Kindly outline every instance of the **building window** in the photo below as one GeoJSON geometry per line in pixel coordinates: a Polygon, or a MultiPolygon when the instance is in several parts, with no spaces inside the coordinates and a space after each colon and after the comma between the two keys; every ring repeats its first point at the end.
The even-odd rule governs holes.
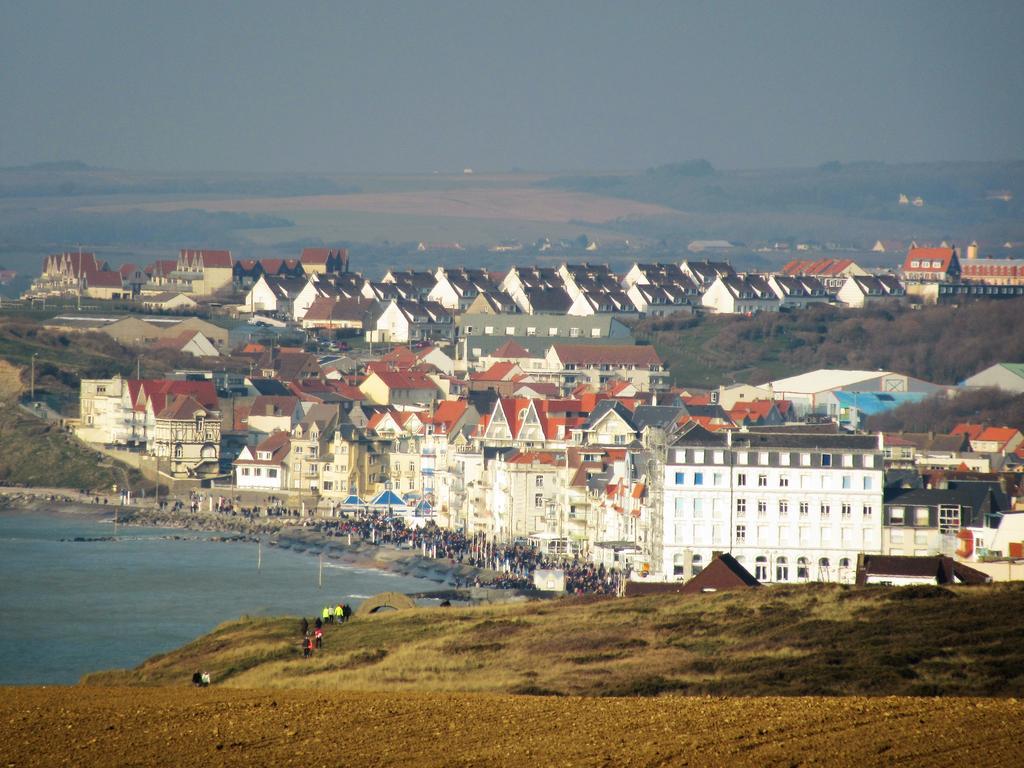
{"type": "Polygon", "coordinates": [[[776,558],[776,581],[788,581],[788,574],[789,574],[787,558],[781,556],[776,558]]]}
{"type": "Polygon", "coordinates": [[[685,473],[681,472],[675,472],[675,485],[683,485],[685,482],[685,473]]]}
{"type": "Polygon", "coordinates": [[[851,503],[844,502],[841,506],[841,513],[842,517],[847,518],[851,517],[851,503]]]}
{"type": "Polygon", "coordinates": [[[767,502],[764,500],[758,500],[757,505],[757,510],[759,519],[767,516],[767,502]]]}
{"type": "Polygon", "coordinates": [[[779,487],[789,487],[789,479],[788,475],[780,475],[779,480],[779,487]]]}
{"type": "Polygon", "coordinates": [[[758,487],[767,487],[768,483],[766,474],[759,474],[757,483],[758,487]]]}
{"type": "Polygon", "coordinates": [[[591,331],[591,337],[594,338],[600,338],[601,334],[600,328],[593,328],[591,331]]]}
{"type": "Polygon", "coordinates": [[[919,507],[914,510],[914,526],[927,527],[929,524],[929,509],[926,507],[919,507]]]}
{"type": "Polygon", "coordinates": [[[873,508],[869,505],[864,505],[862,508],[862,515],[865,517],[871,517],[873,514],[873,508]]]}
{"type": "Polygon", "coordinates": [[[789,506],[787,500],[779,500],[778,505],[778,510],[780,517],[784,517],[788,515],[789,506]]]}
{"type": "Polygon", "coordinates": [[[544,476],[539,474],[535,476],[535,487],[542,488],[544,484],[544,476]]]}
{"type": "Polygon", "coordinates": [[[863,479],[863,490],[868,491],[873,490],[873,479],[869,476],[865,476],[863,479]]]}
{"type": "Polygon", "coordinates": [[[809,503],[804,501],[799,503],[799,513],[800,517],[808,517],[809,513],[809,503]]]}
{"type": "Polygon", "coordinates": [[[736,486],[746,486],[746,473],[739,473],[736,477],[736,486]]]}
{"type": "Polygon", "coordinates": [[[761,581],[767,580],[768,576],[768,559],[764,556],[758,556],[755,561],[755,578],[761,581]]]}
{"type": "Polygon", "coordinates": [[[699,554],[694,554],[692,557],[692,572],[694,576],[698,575],[703,569],[703,565],[702,556],[699,554]]]}
{"type": "Polygon", "coordinates": [[[505,330],[505,334],[508,336],[512,336],[516,335],[516,331],[515,327],[511,326],[507,326],[505,330]]]}
{"type": "Polygon", "coordinates": [[[808,453],[802,453],[801,455],[800,462],[802,466],[811,466],[811,455],[808,453]]]}
{"type": "Polygon", "coordinates": [[[712,475],[712,484],[717,487],[722,485],[722,473],[716,472],[712,475]]]}
{"type": "Polygon", "coordinates": [[[744,451],[742,451],[737,454],[737,463],[740,464],[749,464],[748,453],[744,451]]]}
{"type": "Polygon", "coordinates": [[[800,557],[797,561],[797,578],[805,580],[809,578],[809,560],[805,557],[800,557]]]}
{"type": "Polygon", "coordinates": [[[852,489],[852,477],[849,475],[843,475],[841,478],[841,485],[842,489],[847,490],[852,489]]]}
{"type": "Polygon", "coordinates": [[[779,454],[780,465],[785,466],[789,466],[791,462],[791,457],[788,452],[784,452],[779,454]]]}
{"type": "Polygon", "coordinates": [[[735,539],[736,543],[745,543],[746,537],[746,526],[741,524],[735,526],[735,539]]]}
{"type": "MultiPolygon", "coordinates": [[[[960,507],[956,506],[941,505],[938,510],[939,514],[938,519],[940,533],[954,533],[958,531],[961,525],[960,507]]],[[[980,542],[976,546],[981,547],[980,542]]]]}
{"type": "Polygon", "coordinates": [[[832,467],[832,455],[824,452],[821,456],[821,467],[832,467]]]}
{"type": "Polygon", "coordinates": [[[693,517],[695,520],[702,519],[703,515],[703,499],[694,499],[693,504],[693,517]]]}
{"type": "Polygon", "coordinates": [[[739,517],[745,515],[747,506],[746,503],[746,499],[741,498],[736,500],[736,512],[739,517]]]}
{"type": "Polygon", "coordinates": [[[713,463],[718,464],[724,464],[724,451],[714,451],[713,456],[713,463]]]}
{"type": "Polygon", "coordinates": [[[249,476],[250,474],[250,469],[247,467],[243,467],[241,472],[242,476],[249,476]]]}
{"type": "Polygon", "coordinates": [[[676,520],[684,518],[685,514],[685,499],[680,497],[681,498],[676,498],[675,503],[674,514],[676,520]]]}
{"type": "Polygon", "coordinates": [[[830,513],[830,505],[826,503],[820,503],[820,515],[823,519],[829,517],[830,513]]]}
{"type": "Polygon", "coordinates": [[[704,483],[703,476],[703,472],[694,472],[694,486],[702,486],[704,483]]]}
{"type": "Polygon", "coordinates": [[[905,520],[905,508],[901,507],[892,507],[890,510],[890,524],[897,525],[903,525],[905,520]]]}
{"type": "Polygon", "coordinates": [[[273,468],[267,468],[267,478],[277,478],[278,474],[278,470],[273,468]]]}
{"type": "Polygon", "coordinates": [[[542,494],[535,494],[534,500],[534,504],[535,508],[543,508],[544,498],[542,494]]]}
{"type": "Polygon", "coordinates": [[[760,452],[758,458],[759,464],[763,465],[767,465],[769,462],[769,452],[760,452]]]}
{"type": "Polygon", "coordinates": [[[853,454],[842,454],[842,463],[841,461],[843,467],[853,467],[853,454]]]}

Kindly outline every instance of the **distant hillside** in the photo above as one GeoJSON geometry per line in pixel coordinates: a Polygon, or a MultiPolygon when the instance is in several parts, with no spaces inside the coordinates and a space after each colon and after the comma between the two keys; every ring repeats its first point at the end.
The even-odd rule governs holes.
{"type": "Polygon", "coordinates": [[[23,389],[28,389],[32,356],[36,354],[35,367],[37,396],[56,406],[72,401],[77,408],[79,382],[81,378],[104,378],[118,374],[130,376],[140,369],[145,376],[157,376],[179,367],[186,367],[194,360],[191,356],[171,353],[166,350],[135,350],[122,345],[103,333],[71,333],[41,328],[37,323],[27,320],[0,316],[0,360],[19,368],[23,389]]]}
{"type": "Polygon", "coordinates": [[[1024,230],[1024,162],[962,162],[903,164],[829,162],[816,168],[745,171],[723,171],[712,168],[705,160],[657,166],[644,172],[608,175],[586,174],[556,177],[538,184],[659,204],[683,211],[691,217],[690,230],[695,236],[756,237],[780,237],[839,236],[839,228],[860,240],[865,248],[880,237],[905,237],[940,236],[998,241],[1018,239],[1024,230]],[[899,194],[923,198],[923,207],[898,204],[899,194]],[[993,189],[1012,193],[1010,202],[987,198],[993,189]]]}
{"type": "Polygon", "coordinates": [[[819,307],[786,313],[760,314],[750,318],[737,316],[671,317],[644,320],[635,326],[637,338],[653,344],[669,365],[676,385],[709,387],[733,381],[758,383],[818,368],[877,369],[896,371],[938,383],[953,385],[995,362],[1024,360],[1024,300],[969,303],[961,306],[930,306],[915,310],[902,306],[859,310],[819,307]]]}
{"type": "Polygon", "coordinates": [[[139,473],[101,456],[55,426],[27,414],[9,402],[0,402],[0,484],[33,487],[50,487],[92,490],[109,493],[112,485],[136,489],[147,484],[139,473]]]}
{"type": "Polygon", "coordinates": [[[208,670],[216,683],[239,688],[289,688],[367,691],[451,691],[600,696],[650,696],[665,692],[720,695],[953,695],[1018,696],[1024,694],[1024,651],[1016,639],[1024,630],[1024,587],[1011,585],[949,590],[936,587],[854,588],[810,584],[701,595],[613,599],[574,599],[471,608],[428,608],[355,617],[348,625],[327,627],[323,649],[304,661],[300,651],[298,619],[246,619],[226,624],[178,650],[152,658],[135,669],[88,675],[84,682],[95,685],[184,684],[196,669],[208,670]]]}

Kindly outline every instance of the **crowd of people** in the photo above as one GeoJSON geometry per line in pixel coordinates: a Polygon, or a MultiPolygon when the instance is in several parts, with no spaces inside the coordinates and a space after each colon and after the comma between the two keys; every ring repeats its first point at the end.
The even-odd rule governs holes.
{"type": "Polygon", "coordinates": [[[329,624],[340,624],[347,623],[353,613],[351,607],[346,603],[339,602],[336,606],[325,605],[320,616],[315,617],[313,625],[304,617],[300,620],[300,630],[303,654],[304,658],[309,658],[315,650],[323,649],[324,627],[329,624]]]}
{"type": "Polygon", "coordinates": [[[367,510],[352,516],[318,522],[315,526],[327,535],[358,537],[364,541],[419,550],[432,557],[448,559],[455,563],[468,565],[481,570],[497,572],[488,578],[477,576],[471,585],[503,589],[529,589],[533,587],[533,573],[538,569],[561,569],[564,573],[566,591],[571,594],[619,594],[624,575],[617,569],[606,569],[603,564],[595,565],[580,558],[578,554],[571,556],[550,556],[523,541],[507,544],[497,544],[488,540],[484,533],[467,536],[461,532],[441,528],[431,521],[420,527],[409,526],[403,518],[383,511],[367,510]]]}

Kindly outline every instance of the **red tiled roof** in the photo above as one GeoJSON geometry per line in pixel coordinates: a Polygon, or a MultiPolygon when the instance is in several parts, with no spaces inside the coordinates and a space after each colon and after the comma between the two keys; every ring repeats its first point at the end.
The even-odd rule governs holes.
{"type": "Polygon", "coordinates": [[[171,396],[164,408],[155,417],[159,419],[180,421],[193,419],[197,412],[207,412],[206,408],[191,396],[171,396]]]}
{"type": "Polygon", "coordinates": [[[826,258],[815,260],[792,260],[782,267],[782,273],[791,276],[806,276],[825,277],[838,276],[855,263],[849,259],[832,259],[826,258]]]}
{"type": "Polygon", "coordinates": [[[950,432],[951,435],[966,435],[969,440],[973,440],[986,429],[983,424],[958,423],[950,432]]]}
{"type": "Polygon", "coordinates": [[[508,340],[496,349],[490,356],[497,358],[521,358],[530,357],[531,355],[528,351],[514,340],[508,340]]]}
{"type": "Polygon", "coordinates": [[[191,260],[195,259],[198,256],[201,261],[204,268],[232,268],[232,263],[230,251],[226,250],[196,249],[181,249],[181,256],[191,260]]]}
{"type": "Polygon", "coordinates": [[[620,345],[556,344],[552,345],[559,360],[564,364],[590,365],[607,364],[614,366],[631,365],[661,365],[662,361],[652,345],[620,345]]]}
{"type": "Polygon", "coordinates": [[[253,448],[249,449],[254,457],[258,457],[258,452],[271,452],[270,462],[260,460],[256,458],[252,460],[242,459],[237,459],[235,464],[263,464],[268,463],[281,464],[290,452],[290,436],[288,432],[278,430],[274,432],[253,448]]]}
{"type": "Polygon", "coordinates": [[[127,277],[138,269],[137,265],[130,263],[126,263],[119,267],[118,271],[123,277],[127,277]]]}
{"type": "Polygon", "coordinates": [[[910,248],[902,268],[906,272],[920,271],[938,273],[944,273],[948,271],[955,253],[954,248],[910,248]],[[915,260],[919,266],[911,266],[915,260]]]}
{"type": "Polygon", "coordinates": [[[294,396],[283,396],[259,395],[254,398],[250,410],[250,416],[292,416],[300,400],[294,396]]]}
{"type": "Polygon", "coordinates": [[[436,389],[434,382],[424,375],[416,372],[407,370],[408,371],[376,371],[374,374],[390,389],[428,389],[432,390],[436,389]]]}
{"type": "Polygon", "coordinates": [[[1018,430],[1011,427],[987,427],[976,437],[972,439],[980,442],[995,442],[1004,446],[1018,434],[1018,430]]]}
{"type": "Polygon", "coordinates": [[[473,373],[470,377],[472,381],[487,382],[500,382],[508,380],[511,372],[518,369],[516,363],[506,361],[494,363],[488,370],[481,372],[473,373]]]}
{"type": "Polygon", "coordinates": [[[90,273],[86,276],[86,287],[123,288],[123,279],[119,271],[98,271],[90,273]]]}
{"type": "Polygon", "coordinates": [[[343,261],[347,260],[348,251],[344,248],[304,248],[301,253],[300,261],[304,264],[325,264],[331,255],[338,255],[343,261]]]}

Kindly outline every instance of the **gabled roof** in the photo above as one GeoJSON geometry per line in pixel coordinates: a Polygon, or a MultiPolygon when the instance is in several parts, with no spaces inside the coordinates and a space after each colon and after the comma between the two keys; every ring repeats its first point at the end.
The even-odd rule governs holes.
{"type": "Polygon", "coordinates": [[[629,365],[656,366],[662,365],[662,361],[652,345],[609,345],[587,344],[553,344],[551,347],[562,364],[591,365],[607,364],[616,367],[629,365]]]}
{"type": "Polygon", "coordinates": [[[500,361],[493,364],[490,368],[485,371],[474,373],[469,376],[472,381],[483,382],[500,382],[512,380],[513,376],[521,371],[516,363],[507,361],[500,361]]]}
{"type": "Polygon", "coordinates": [[[87,274],[85,278],[86,287],[123,288],[123,278],[120,272],[116,271],[95,271],[87,274]]]}
{"type": "Polygon", "coordinates": [[[250,409],[250,417],[271,416],[293,416],[299,405],[299,399],[294,396],[259,395],[254,399],[250,409]]]}
{"type": "Polygon", "coordinates": [[[533,355],[529,352],[517,342],[510,339],[497,348],[490,356],[493,358],[526,358],[540,356],[538,355],[533,355]]]}
{"type": "Polygon", "coordinates": [[[988,427],[981,432],[978,436],[972,439],[972,442],[976,441],[981,442],[994,442],[1004,447],[1021,432],[1013,427],[988,427]]]}
{"type": "Polygon", "coordinates": [[[849,259],[837,259],[824,258],[824,259],[792,260],[782,267],[782,273],[791,276],[798,276],[835,277],[843,274],[851,267],[856,266],[854,261],[849,259]]]}
{"type": "Polygon", "coordinates": [[[350,299],[317,296],[303,317],[303,322],[332,321],[348,321],[352,322],[361,321],[366,317],[372,306],[371,302],[363,300],[359,297],[350,299]]]}
{"type": "Polygon", "coordinates": [[[322,265],[327,263],[328,259],[332,256],[339,257],[343,262],[347,262],[348,252],[346,248],[320,248],[312,247],[303,249],[301,253],[300,260],[303,264],[316,265],[322,265]]]}
{"type": "Polygon", "coordinates": [[[546,312],[565,313],[572,305],[573,301],[565,289],[560,287],[540,288],[531,288],[527,287],[523,292],[534,314],[546,312]]]}
{"type": "Polygon", "coordinates": [[[436,385],[430,378],[421,373],[409,370],[399,371],[382,371],[378,370],[373,373],[382,383],[390,389],[427,390],[436,391],[436,385]]]}
{"type": "Polygon", "coordinates": [[[937,274],[948,272],[953,264],[956,256],[954,248],[936,247],[938,248],[910,248],[908,252],[902,268],[904,272],[931,272],[937,274]],[[913,266],[914,261],[918,264],[913,266]]]}
{"type": "Polygon", "coordinates": [[[181,249],[180,254],[180,258],[190,262],[198,260],[204,268],[232,268],[232,262],[230,250],[194,249],[181,249]]]}
{"type": "Polygon", "coordinates": [[[156,414],[156,418],[162,420],[172,420],[176,421],[187,420],[192,420],[196,415],[201,413],[205,416],[209,413],[207,409],[193,397],[186,395],[182,396],[171,396],[162,410],[156,414]]]}
{"type": "Polygon", "coordinates": [[[254,459],[237,459],[235,464],[250,463],[263,463],[282,464],[290,452],[291,444],[291,437],[288,432],[277,430],[272,433],[252,449],[248,449],[254,459]],[[270,460],[259,460],[258,455],[263,452],[271,452],[270,460]]]}

